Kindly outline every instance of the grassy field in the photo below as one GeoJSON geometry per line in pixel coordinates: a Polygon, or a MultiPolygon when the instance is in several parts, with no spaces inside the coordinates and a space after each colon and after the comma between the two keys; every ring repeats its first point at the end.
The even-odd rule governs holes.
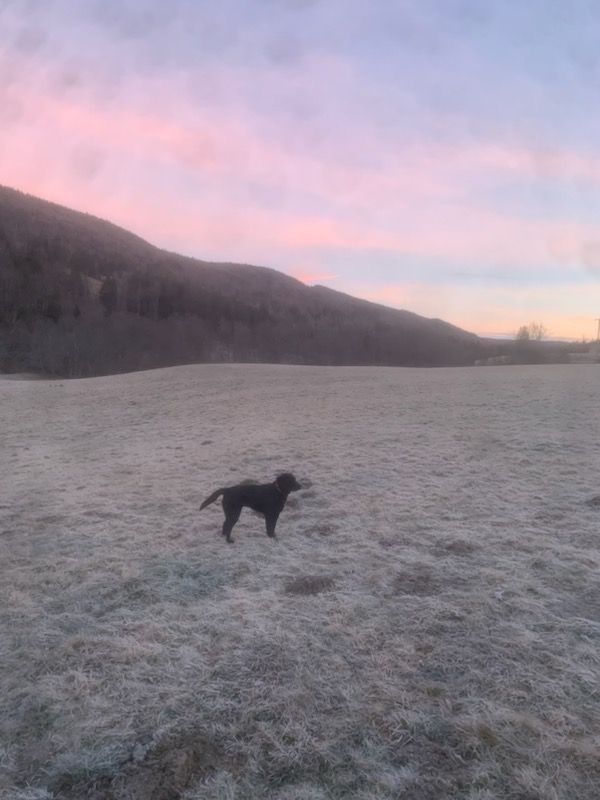
{"type": "Polygon", "coordinates": [[[359,798],[363,800],[597,800],[600,793],[600,525],[600,409],[597,366],[433,370],[244,366],[196,366],[77,381],[0,381],[2,424],[0,522],[0,796],[14,800],[222,800],[359,798]],[[268,480],[290,469],[304,485],[281,514],[276,542],[265,537],[263,520],[245,510],[228,546],[219,535],[223,515],[217,503],[199,514],[198,505],[214,489],[246,479],[268,480]]]}

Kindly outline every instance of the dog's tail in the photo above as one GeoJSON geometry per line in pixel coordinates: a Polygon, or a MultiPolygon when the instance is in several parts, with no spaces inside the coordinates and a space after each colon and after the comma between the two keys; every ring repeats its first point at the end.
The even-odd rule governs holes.
{"type": "Polygon", "coordinates": [[[225,490],[222,488],[220,488],[203,501],[200,507],[200,511],[218,499],[218,497],[222,495],[225,490]]]}

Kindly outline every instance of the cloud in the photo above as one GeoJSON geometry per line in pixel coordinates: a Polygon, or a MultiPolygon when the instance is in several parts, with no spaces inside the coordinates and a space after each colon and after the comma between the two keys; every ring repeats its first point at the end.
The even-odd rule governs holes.
{"type": "MultiPolygon", "coordinates": [[[[0,85],[0,181],[110,219],[158,244],[204,258],[260,263],[284,269],[307,282],[336,280],[336,287],[349,284],[351,268],[366,275],[385,274],[389,285],[400,285],[410,262],[413,276],[422,267],[423,296],[408,293],[406,307],[414,302],[438,317],[454,312],[453,291],[440,289],[440,275],[466,289],[459,273],[479,274],[471,289],[496,293],[500,282],[511,288],[511,274],[543,281],[559,272],[567,280],[600,273],[600,238],[591,212],[587,223],[565,202],[553,217],[534,197],[552,182],[560,188],[580,183],[600,187],[600,157],[595,146],[549,134],[540,121],[514,122],[534,95],[525,92],[513,98],[510,136],[488,107],[499,104],[504,115],[522,77],[510,72],[498,95],[489,89],[492,61],[485,61],[483,73],[463,72],[472,66],[473,43],[437,28],[439,9],[408,2],[400,15],[393,3],[385,3],[376,14],[357,13],[336,23],[344,7],[339,3],[292,4],[296,10],[278,11],[273,3],[254,20],[255,3],[236,3],[241,13],[229,32],[225,23],[233,5],[227,0],[219,12],[199,11],[189,0],[177,0],[172,11],[154,14],[150,3],[106,3],[100,16],[88,13],[69,22],[70,3],[57,0],[49,10],[13,26],[11,47],[0,59],[0,72],[8,78],[0,85]],[[520,200],[503,211],[495,194],[506,187],[520,200]],[[449,56],[456,59],[450,81],[444,74],[449,56]],[[394,38],[401,27],[405,46],[398,53],[394,38]],[[354,35],[362,25],[374,38],[354,35]]],[[[486,30],[494,13],[476,23],[486,30]]]]}
{"type": "MultiPolygon", "coordinates": [[[[318,155],[293,151],[284,142],[261,137],[247,118],[212,114],[192,122],[116,103],[101,108],[85,99],[28,93],[21,97],[24,111],[0,156],[0,166],[13,185],[100,213],[154,240],[186,240],[188,249],[202,257],[204,247],[234,241],[265,258],[271,248],[302,250],[321,248],[394,251],[401,255],[506,265],[558,262],[570,268],[581,265],[596,271],[597,227],[568,221],[524,219],[476,205],[460,185],[461,178],[467,186],[483,168],[522,174],[533,167],[529,155],[490,148],[431,148],[399,157],[387,168],[323,161],[318,155]],[[104,195],[102,203],[95,203],[98,191],[104,195]],[[157,195],[149,202],[147,192],[157,195]]],[[[578,159],[565,156],[564,163],[582,168],[578,159]]]]}
{"type": "MultiPolygon", "coordinates": [[[[424,146],[382,158],[382,165],[325,159],[318,152],[306,151],[276,136],[261,136],[252,118],[215,111],[178,117],[160,111],[174,106],[167,87],[159,83],[145,87],[153,95],[158,111],[116,101],[100,106],[89,98],[22,91],[23,84],[3,89],[4,108],[18,97],[24,112],[6,131],[0,165],[13,184],[44,196],[61,184],[60,200],[92,209],[128,227],[134,223],[145,237],[185,238],[193,249],[193,232],[197,233],[197,254],[201,257],[203,245],[235,239],[259,253],[272,247],[296,249],[332,248],[392,250],[404,255],[509,265],[558,262],[569,267],[582,265],[594,272],[597,268],[597,229],[592,225],[567,221],[524,219],[479,206],[468,192],[468,186],[493,174],[534,174],[542,164],[545,173],[600,176],[600,163],[585,170],[586,161],[575,153],[536,158],[526,151],[476,145],[472,147],[424,146]],[[100,208],[92,204],[97,182],[111,183],[115,198],[123,195],[148,212],[146,219],[110,199],[100,208]],[[153,186],[162,190],[157,210],[143,197],[153,186]]],[[[378,143],[373,139],[366,142],[374,150],[378,143]]]]}

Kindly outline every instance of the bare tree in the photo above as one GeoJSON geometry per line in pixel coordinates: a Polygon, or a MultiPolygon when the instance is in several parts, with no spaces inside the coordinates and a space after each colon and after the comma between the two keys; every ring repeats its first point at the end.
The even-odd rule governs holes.
{"type": "Polygon", "coordinates": [[[534,321],[527,325],[522,325],[518,330],[515,337],[517,342],[542,341],[548,334],[548,330],[543,323],[534,321]]]}
{"type": "Polygon", "coordinates": [[[529,330],[530,338],[536,341],[540,341],[545,338],[548,334],[548,330],[543,323],[538,321],[539,322],[531,322],[529,326],[529,330]]]}

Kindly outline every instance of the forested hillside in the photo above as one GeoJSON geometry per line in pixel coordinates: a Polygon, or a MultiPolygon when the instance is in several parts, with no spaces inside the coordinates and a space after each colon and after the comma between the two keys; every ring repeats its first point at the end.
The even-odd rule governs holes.
{"type": "Polygon", "coordinates": [[[277,271],[256,266],[203,262],[163,251],[113,224],[0,186],[0,372],[27,370],[69,376],[87,376],[193,362],[272,362],[276,363],[428,366],[470,364],[480,355],[483,345],[477,337],[439,320],[429,320],[406,311],[394,310],[321,287],[309,287],[277,271]]]}

